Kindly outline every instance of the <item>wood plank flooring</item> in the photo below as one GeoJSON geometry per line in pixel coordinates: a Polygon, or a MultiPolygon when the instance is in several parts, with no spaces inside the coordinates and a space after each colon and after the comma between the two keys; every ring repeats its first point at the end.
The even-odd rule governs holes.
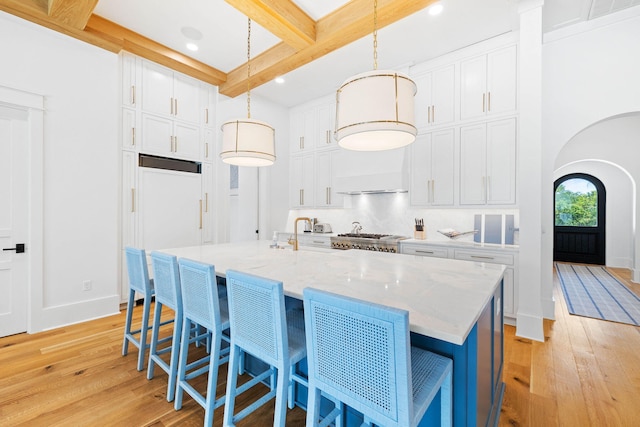
{"type": "MultiPolygon", "coordinates": [[[[137,348],[130,346],[129,356],[121,356],[124,316],[124,312],[118,315],[31,335],[23,334],[0,338],[0,426],[202,426],[204,410],[189,397],[185,396],[183,410],[175,411],[172,404],[166,401],[167,375],[157,367],[154,380],[146,380],[146,371],[136,371],[137,348]]],[[[569,315],[562,295],[556,283],[556,321],[545,321],[545,344],[515,337],[515,327],[505,327],[505,367],[503,376],[506,386],[499,426],[640,426],[640,328],[633,326],[569,315]]],[[[273,401],[245,420],[237,426],[266,426],[272,424],[273,401]]],[[[305,412],[298,407],[287,413],[287,426],[304,426],[305,412]]],[[[629,271],[615,268],[615,273],[640,296],[640,286],[629,282],[629,271]]],[[[264,389],[246,393],[238,404],[239,409],[257,397],[264,389]]],[[[226,366],[219,373],[218,395],[224,393],[226,382],[226,366]]],[[[223,408],[215,411],[214,426],[221,426],[223,408]]],[[[136,316],[141,316],[141,307],[137,307],[136,316]]],[[[200,389],[205,385],[202,378],[200,389]]]]}
{"type": "MultiPolygon", "coordinates": [[[[557,277],[554,273],[554,295],[556,303],[555,321],[544,320],[545,343],[515,337],[515,327],[505,327],[505,367],[503,377],[506,386],[499,426],[640,426],[640,328],[630,325],[570,315],[560,288],[557,277]]],[[[630,282],[630,272],[625,269],[609,269],[639,296],[640,285],[630,282]]]]}

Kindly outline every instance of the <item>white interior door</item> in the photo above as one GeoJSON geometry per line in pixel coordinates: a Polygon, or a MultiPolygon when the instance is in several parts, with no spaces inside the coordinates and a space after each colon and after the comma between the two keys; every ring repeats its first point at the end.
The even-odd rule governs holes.
{"type": "Polygon", "coordinates": [[[26,244],[28,231],[28,149],[29,139],[27,111],[10,107],[0,106],[0,250],[0,319],[0,337],[27,331],[28,264],[26,254],[12,249],[19,244],[26,244]]]}

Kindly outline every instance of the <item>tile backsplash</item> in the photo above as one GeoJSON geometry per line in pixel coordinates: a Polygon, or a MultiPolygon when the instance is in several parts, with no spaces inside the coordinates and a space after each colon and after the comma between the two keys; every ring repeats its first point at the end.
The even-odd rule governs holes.
{"type": "MultiPolygon", "coordinates": [[[[519,227],[519,209],[491,209],[479,207],[475,208],[418,208],[409,206],[409,193],[385,193],[383,194],[366,194],[345,196],[344,208],[334,209],[326,209],[290,210],[287,222],[287,231],[293,231],[293,224],[296,217],[304,216],[317,219],[319,223],[329,223],[334,233],[349,233],[352,228],[352,222],[357,221],[361,224],[363,233],[380,233],[401,235],[412,237],[416,218],[423,218],[428,240],[450,240],[436,231],[448,228],[461,232],[474,230],[474,221],[475,215],[487,214],[506,215],[514,215],[514,227],[519,227]]],[[[473,234],[459,238],[463,240],[474,241],[473,234]]],[[[301,232],[303,225],[299,225],[301,232]]]]}

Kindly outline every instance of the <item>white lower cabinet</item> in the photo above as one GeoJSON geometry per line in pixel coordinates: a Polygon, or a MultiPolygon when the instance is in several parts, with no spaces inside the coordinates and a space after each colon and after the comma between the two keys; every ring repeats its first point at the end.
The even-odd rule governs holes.
{"type": "Polygon", "coordinates": [[[457,247],[455,243],[448,244],[435,244],[411,242],[400,242],[400,253],[404,254],[431,257],[455,259],[467,261],[481,262],[505,265],[504,280],[504,314],[507,319],[506,322],[514,325],[517,311],[518,291],[518,284],[516,271],[518,267],[518,253],[513,250],[500,250],[499,248],[479,249],[468,249],[459,244],[457,247]]]}

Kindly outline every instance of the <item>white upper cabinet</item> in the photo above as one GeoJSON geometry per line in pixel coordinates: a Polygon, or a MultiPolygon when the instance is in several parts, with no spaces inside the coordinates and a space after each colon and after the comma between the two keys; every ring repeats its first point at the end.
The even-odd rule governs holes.
{"type": "Polygon", "coordinates": [[[199,81],[146,61],[142,62],[142,110],[188,122],[199,123],[200,110],[199,81]]]}
{"type": "Polygon", "coordinates": [[[410,196],[412,206],[450,206],[454,204],[454,174],[455,152],[455,133],[453,128],[426,134],[420,134],[412,145],[411,166],[411,189],[410,196]]]}
{"type": "Polygon", "coordinates": [[[492,114],[504,113],[516,110],[516,94],[517,56],[516,45],[508,47],[462,61],[460,66],[461,74],[460,120],[472,119],[492,114]]]}
{"type": "Polygon", "coordinates": [[[460,205],[503,204],[514,204],[516,192],[516,122],[515,118],[461,127],[460,144],[460,205]]]}
{"type": "Polygon", "coordinates": [[[200,113],[200,125],[210,128],[215,128],[216,124],[216,111],[218,95],[217,87],[204,83],[200,83],[200,104],[201,108],[200,113]]]}
{"type": "Polygon", "coordinates": [[[331,102],[321,105],[317,108],[316,143],[316,148],[320,149],[327,148],[332,148],[337,146],[337,142],[334,138],[335,123],[336,115],[336,107],[335,102],[331,102]]]}
{"type": "Polygon", "coordinates": [[[291,157],[291,170],[290,193],[290,205],[294,208],[305,208],[314,207],[314,156],[312,152],[309,154],[299,155],[291,157]]]}
{"type": "Polygon", "coordinates": [[[343,195],[336,192],[333,183],[333,178],[335,174],[336,166],[336,156],[339,150],[324,150],[326,151],[317,152],[315,156],[315,207],[341,207],[343,204],[343,195]]]}
{"type": "Polygon", "coordinates": [[[420,129],[429,126],[451,123],[455,120],[455,66],[451,65],[415,77],[415,81],[417,86],[417,93],[415,99],[415,107],[416,127],[420,129]]]}
{"type": "Polygon", "coordinates": [[[141,150],[148,154],[153,154],[166,157],[174,157],[192,160],[201,160],[200,145],[199,126],[168,119],[160,116],[142,113],[142,139],[141,150]]]}
{"type": "Polygon", "coordinates": [[[317,149],[333,148],[337,145],[333,135],[335,124],[335,101],[331,101],[311,106],[299,108],[292,112],[290,116],[291,126],[291,154],[306,152],[311,152],[317,149]]]}
{"type": "Polygon", "coordinates": [[[137,95],[136,90],[137,74],[136,76],[137,68],[136,66],[137,58],[129,53],[123,53],[121,57],[121,100],[123,106],[134,107],[137,103],[137,95]]]}

